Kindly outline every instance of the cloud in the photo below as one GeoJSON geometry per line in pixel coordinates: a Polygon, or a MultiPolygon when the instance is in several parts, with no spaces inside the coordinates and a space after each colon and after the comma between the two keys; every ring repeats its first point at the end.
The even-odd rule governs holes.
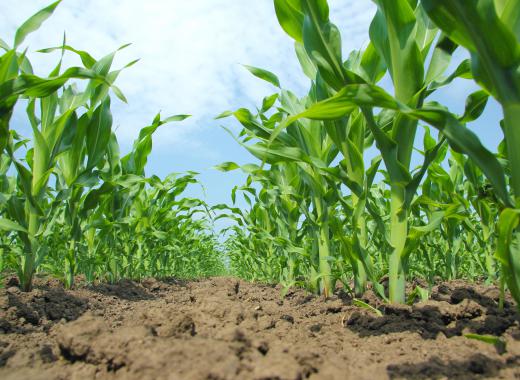
{"type": "MultiPolygon", "coordinates": [[[[147,125],[159,110],[164,116],[180,113],[196,115],[179,126],[163,128],[159,133],[156,145],[173,146],[190,149],[204,145],[203,134],[211,123],[212,117],[224,110],[241,106],[251,107],[260,102],[263,96],[270,94],[274,89],[250,75],[239,63],[263,67],[278,74],[284,86],[302,94],[307,85],[293,53],[292,40],[282,32],[275,17],[272,1],[237,0],[156,0],[145,3],[135,0],[91,0],[87,2],[79,0],[64,0],[42,28],[27,39],[30,51],[60,44],[63,31],[67,33],[67,41],[76,48],[90,51],[97,59],[130,41],[133,45],[118,53],[114,66],[121,66],[137,57],[141,59],[136,65],[124,71],[117,82],[129,100],[129,105],[115,103],[114,110],[118,136],[123,145],[129,145],[141,127],[147,125]]],[[[347,44],[359,47],[366,38],[362,23],[371,17],[372,4],[368,1],[353,1],[344,6],[343,1],[333,0],[331,4],[331,14],[347,32],[354,31],[347,44]]],[[[48,4],[48,0],[34,0],[28,3],[15,0],[2,0],[0,7],[4,19],[0,24],[0,34],[11,42],[16,27],[37,10],[48,4]]],[[[51,70],[58,56],[49,57],[31,53],[31,59],[42,75],[51,70]]]]}
{"type": "Polygon", "coordinates": [[[372,1],[366,0],[357,0],[351,1],[337,0],[333,0],[329,2],[330,4],[330,18],[333,23],[336,24],[341,32],[343,45],[343,52],[346,56],[351,50],[363,48],[369,41],[368,31],[370,23],[376,11],[376,6],[372,1]]]}

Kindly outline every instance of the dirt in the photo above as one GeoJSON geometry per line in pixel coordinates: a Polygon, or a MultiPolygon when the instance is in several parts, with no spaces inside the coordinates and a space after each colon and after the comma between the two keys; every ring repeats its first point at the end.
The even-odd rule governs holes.
{"type": "Polygon", "coordinates": [[[504,311],[498,309],[499,292],[494,286],[472,285],[462,282],[443,283],[435,287],[430,301],[416,303],[412,306],[395,306],[383,304],[369,292],[363,300],[382,311],[382,317],[369,309],[353,306],[351,298],[341,290],[328,300],[311,295],[300,289],[291,290],[282,300],[279,287],[247,283],[233,278],[214,278],[189,282],[170,280],[123,281],[114,285],[83,286],[67,292],[57,282],[38,280],[35,290],[23,294],[11,281],[5,289],[0,289],[0,378],[4,380],[17,379],[202,379],[211,380],[236,379],[441,379],[520,378],[520,319],[510,299],[506,299],[504,311]],[[467,333],[501,336],[502,345],[495,345],[467,338],[467,333]]]}

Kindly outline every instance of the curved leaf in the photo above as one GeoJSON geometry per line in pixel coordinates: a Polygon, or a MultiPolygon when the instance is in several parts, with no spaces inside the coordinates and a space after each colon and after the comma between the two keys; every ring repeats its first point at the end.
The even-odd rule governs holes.
{"type": "Polygon", "coordinates": [[[45,20],[51,16],[55,9],[59,4],[62,0],[58,0],[47,7],[41,10],[32,16],[21,25],[17,30],[15,35],[14,46],[15,49],[20,45],[29,34],[37,30],[45,20]]]}

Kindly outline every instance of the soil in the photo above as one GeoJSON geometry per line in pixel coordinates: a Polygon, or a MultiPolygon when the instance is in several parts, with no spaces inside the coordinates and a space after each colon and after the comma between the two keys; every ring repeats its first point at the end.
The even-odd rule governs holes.
{"type": "Polygon", "coordinates": [[[11,279],[5,289],[0,289],[0,378],[4,380],[19,379],[196,379],[216,380],[231,379],[441,379],[520,378],[520,319],[511,300],[507,298],[503,312],[498,310],[499,292],[496,287],[455,282],[443,283],[435,287],[430,301],[416,303],[412,306],[394,306],[382,304],[370,291],[363,300],[382,311],[382,317],[368,309],[352,305],[352,299],[340,289],[335,296],[325,300],[299,289],[292,290],[282,299],[279,287],[249,283],[230,278],[213,278],[190,282],[148,279],[140,282],[124,281],[114,285],[81,286],[73,291],[64,290],[55,280],[38,280],[33,292],[22,293],[11,279]],[[468,333],[500,336],[504,345],[495,345],[464,337],[468,333]]]}

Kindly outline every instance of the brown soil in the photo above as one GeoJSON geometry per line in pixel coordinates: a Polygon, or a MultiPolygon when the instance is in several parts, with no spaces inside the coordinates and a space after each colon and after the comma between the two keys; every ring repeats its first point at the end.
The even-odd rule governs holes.
{"type": "Polygon", "coordinates": [[[498,292],[496,288],[457,282],[445,283],[434,288],[433,300],[411,306],[384,306],[368,293],[366,300],[384,312],[382,318],[366,309],[353,306],[350,298],[343,292],[327,300],[310,295],[303,290],[290,291],[282,301],[279,288],[245,282],[229,278],[214,278],[192,282],[145,280],[140,283],[127,281],[114,285],[85,286],[73,291],[65,291],[53,281],[41,282],[31,293],[22,293],[14,286],[0,290],[0,378],[4,380],[17,379],[258,379],[437,379],[520,378],[520,336],[519,319],[509,299],[503,313],[497,310],[498,292]],[[507,350],[464,337],[468,333],[502,335],[507,350]]]}

